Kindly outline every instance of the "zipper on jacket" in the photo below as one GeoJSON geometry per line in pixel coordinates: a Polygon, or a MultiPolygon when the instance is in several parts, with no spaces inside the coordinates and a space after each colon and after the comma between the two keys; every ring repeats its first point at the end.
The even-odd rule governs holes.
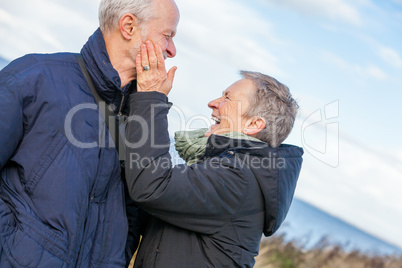
{"type": "Polygon", "coordinates": [[[85,214],[85,219],[83,225],[83,234],[81,240],[77,258],[76,261],[76,267],[80,267],[82,263],[84,255],[83,254],[83,250],[85,250],[85,248],[84,244],[86,241],[88,237],[88,220],[90,217],[92,204],[94,199],[94,192],[96,188],[101,167],[102,158],[102,149],[100,149],[98,155],[99,159],[98,161],[98,165],[96,171],[95,180],[94,180],[92,188],[89,194],[88,204],[87,211],[85,214]]]}
{"type": "Polygon", "coordinates": [[[158,256],[160,252],[159,249],[161,245],[164,232],[164,228],[162,228],[161,232],[161,236],[159,242],[158,240],[158,244],[155,250],[155,255],[154,266],[152,267],[156,267],[156,265],[158,260],[158,256]]]}
{"type": "Polygon", "coordinates": [[[122,98],[120,104],[119,110],[117,116],[120,117],[125,115],[122,113],[122,109],[124,102],[126,96],[122,93],[122,98]]]}

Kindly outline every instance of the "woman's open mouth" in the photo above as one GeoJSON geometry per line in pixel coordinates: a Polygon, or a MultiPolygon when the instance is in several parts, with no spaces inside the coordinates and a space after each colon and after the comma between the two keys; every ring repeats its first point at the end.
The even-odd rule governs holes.
{"type": "Polygon", "coordinates": [[[221,119],[215,116],[212,116],[212,120],[215,121],[215,124],[220,124],[221,120],[221,119]]]}

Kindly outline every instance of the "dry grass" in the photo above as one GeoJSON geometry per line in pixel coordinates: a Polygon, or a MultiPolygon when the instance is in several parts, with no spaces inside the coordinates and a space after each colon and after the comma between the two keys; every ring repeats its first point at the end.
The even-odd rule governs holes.
{"type": "MultiPolygon", "coordinates": [[[[260,248],[260,253],[256,258],[256,263],[254,268],[402,268],[402,255],[398,256],[388,256],[370,255],[355,251],[347,252],[338,246],[331,246],[324,237],[312,250],[303,250],[303,247],[295,241],[285,242],[284,235],[280,236],[275,236],[262,240],[260,248]]],[[[134,257],[129,267],[132,268],[134,257]]]]}
{"type": "Polygon", "coordinates": [[[261,244],[259,257],[257,255],[255,268],[402,268],[402,256],[389,256],[369,255],[357,251],[345,252],[340,246],[332,246],[327,243],[325,238],[320,241],[312,250],[304,250],[295,241],[285,242],[284,236],[275,236],[268,239],[264,239],[261,244]]]}

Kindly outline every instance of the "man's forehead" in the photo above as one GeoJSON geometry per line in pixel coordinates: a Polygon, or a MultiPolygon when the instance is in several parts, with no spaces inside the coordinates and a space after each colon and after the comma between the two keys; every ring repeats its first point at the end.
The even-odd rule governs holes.
{"type": "MultiPolygon", "coordinates": [[[[155,17],[148,23],[156,23],[160,25],[158,26],[163,28],[159,30],[161,31],[167,32],[167,31],[176,33],[176,29],[180,18],[180,15],[178,10],[176,6],[174,4],[173,6],[165,3],[162,5],[157,5],[155,2],[155,7],[156,7],[154,11],[155,17]]],[[[165,1],[167,0],[162,0],[165,1]]]]}
{"type": "Polygon", "coordinates": [[[178,8],[176,4],[173,0],[155,0],[153,1],[154,9],[158,15],[167,15],[173,19],[178,22],[178,21],[180,17],[180,13],[178,8]]]}

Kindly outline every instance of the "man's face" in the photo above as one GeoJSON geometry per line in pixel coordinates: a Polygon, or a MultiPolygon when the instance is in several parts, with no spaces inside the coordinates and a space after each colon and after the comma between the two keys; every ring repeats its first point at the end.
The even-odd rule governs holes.
{"type": "Polygon", "coordinates": [[[209,108],[213,109],[212,118],[216,123],[210,127],[205,136],[209,136],[212,134],[221,134],[236,131],[242,134],[247,119],[244,115],[250,104],[250,100],[254,93],[256,95],[256,88],[252,80],[247,79],[243,79],[236,82],[224,91],[222,97],[216,99],[208,103],[209,108]]]}
{"type": "Polygon", "coordinates": [[[142,44],[147,40],[151,40],[155,45],[159,45],[162,49],[164,55],[166,60],[167,57],[172,58],[176,55],[176,48],[173,41],[173,37],[175,36],[177,27],[179,20],[179,12],[175,3],[171,0],[154,0],[154,4],[156,17],[152,19],[143,27],[142,36],[142,44]]]}

